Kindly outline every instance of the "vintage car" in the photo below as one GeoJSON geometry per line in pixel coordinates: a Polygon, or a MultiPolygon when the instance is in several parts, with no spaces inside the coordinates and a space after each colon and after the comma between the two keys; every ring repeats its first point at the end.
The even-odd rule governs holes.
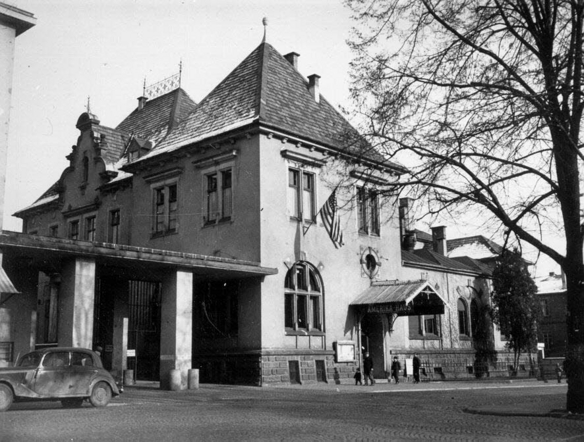
{"type": "Polygon", "coordinates": [[[27,353],[20,358],[15,367],[0,368],[0,411],[8,410],[14,401],[27,400],[60,400],[63,406],[67,408],[75,408],[80,407],[87,398],[94,407],[104,407],[109,403],[112,397],[118,395],[119,391],[113,378],[109,372],[104,369],[99,355],[93,351],[81,348],[52,347],[27,353]]]}

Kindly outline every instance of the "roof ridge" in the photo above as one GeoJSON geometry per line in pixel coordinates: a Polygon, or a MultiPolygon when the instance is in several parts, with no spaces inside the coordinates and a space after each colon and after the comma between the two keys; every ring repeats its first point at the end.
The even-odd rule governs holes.
{"type": "MultiPolygon", "coordinates": [[[[257,109],[257,117],[259,117],[260,121],[265,118],[264,99],[264,94],[268,79],[267,80],[266,70],[268,62],[268,51],[266,51],[266,45],[270,45],[267,42],[262,42],[258,48],[260,52],[259,56],[258,71],[259,83],[258,81],[259,87],[257,109]]],[[[269,47],[275,50],[271,45],[269,47]]]]}

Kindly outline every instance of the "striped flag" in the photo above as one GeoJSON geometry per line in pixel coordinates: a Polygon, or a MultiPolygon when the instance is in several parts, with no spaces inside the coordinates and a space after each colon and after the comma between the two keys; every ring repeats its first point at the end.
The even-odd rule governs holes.
{"type": "Polygon", "coordinates": [[[337,211],[338,208],[336,194],[336,188],[321,209],[320,212],[323,224],[336,248],[343,246],[343,235],[340,226],[339,217],[337,211]]]}

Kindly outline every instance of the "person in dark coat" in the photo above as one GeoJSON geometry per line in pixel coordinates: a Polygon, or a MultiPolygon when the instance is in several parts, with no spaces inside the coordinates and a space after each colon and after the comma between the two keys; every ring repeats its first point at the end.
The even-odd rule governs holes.
{"type": "Polygon", "coordinates": [[[373,377],[373,360],[370,356],[368,352],[366,354],[365,352],[365,357],[363,362],[364,368],[364,375],[365,385],[368,385],[368,381],[370,381],[372,386],[376,383],[373,377]]]}
{"type": "Polygon", "coordinates": [[[399,383],[399,374],[401,370],[401,365],[399,361],[397,356],[395,356],[393,360],[393,362],[391,366],[391,372],[392,376],[395,380],[396,383],[399,383]]]}
{"type": "Polygon", "coordinates": [[[360,368],[357,368],[354,377],[355,381],[355,385],[362,385],[362,374],[360,368]]]}
{"type": "Polygon", "coordinates": [[[419,383],[420,381],[420,370],[421,362],[417,354],[413,354],[413,371],[414,383],[419,383]]]}

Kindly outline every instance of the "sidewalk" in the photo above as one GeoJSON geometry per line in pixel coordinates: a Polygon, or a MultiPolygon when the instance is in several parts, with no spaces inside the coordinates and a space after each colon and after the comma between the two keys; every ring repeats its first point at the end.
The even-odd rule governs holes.
{"type": "MultiPolygon", "coordinates": [[[[464,409],[463,411],[468,413],[501,416],[516,416],[549,417],[573,419],[584,421],[584,415],[572,414],[567,412],[565,408],[567,383],[559,384],[551,381],[547,383],[532,378],[530,379],[499,379],[475,381],[439,381],[423,382],[416,384],[409,382],[402,382],[398,384],[389,383],[383,380],[377,382],[372,386],[356,386],[352,384],[319,383],[315,384],[293,385],[272,385],[264,387],[241,386],[241,388],[290,389],[351,393],[389,394],[395,392],[415,394],[430,391],[480,390],[489,389],[518,388],[554,388],[563,394],[545,401],[525,403],[521,402],[513,402],[503,405],[487,405],[464,409]]],[[[138,381],[136,385],[125,387],[128,393],[133,389],[159,389],[159,382],[144,382],[138,381]]],[[[221,387],[221,384],[201,384],[202,390],[206,386],[221,387]]],[[[237,386],[225,385],[231,389],[237,386]]],[[[198,390],[190,390],[194,393],[198,390]]]]}

